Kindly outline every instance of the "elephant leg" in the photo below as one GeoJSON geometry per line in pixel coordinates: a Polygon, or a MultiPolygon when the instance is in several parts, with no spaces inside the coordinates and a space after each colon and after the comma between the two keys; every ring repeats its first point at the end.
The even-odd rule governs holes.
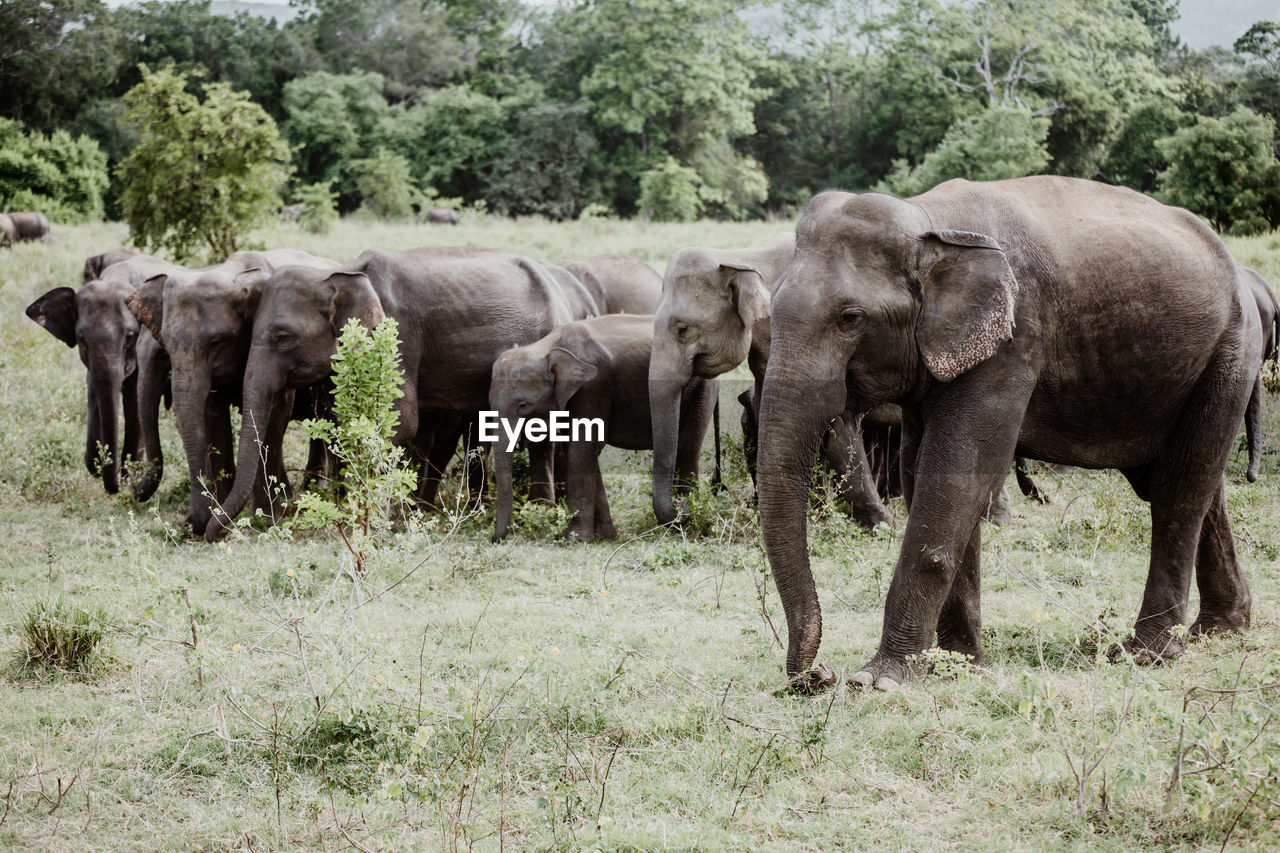
{"type": "Polygon", "coordinates": [[[205,487],[216,502],[221,504],[230,492],[235,469],[234,452],[235,445],[234,434],[231,428],[229,405],[219,395],[211,394],[206,411],[206,433],[209,438],[209,463],[205,468],[209,481],[205,487]]]}
{"type": "Polygon", "coordinates": [[[1252,483],[1258,480],[1262,452],[1261,423],[1261,415],[1263,384],[1260,373],[1255,380],[1246,409],[1245,422],[1248,452],[1248,466],[1246,476],[1248,482],[1252,483]]]}
{"type": "Polygon", "coordinates": [[[450,461],[454,455],[465,426],[457,417],[445,416],[436,419],[427,454],[420,474],[417,499],[422,506],[435,508],[437,504],[440,483],[450,461]]]}
{"type": "Polygon", "coordinates": [[[712,487],[717,491],[723,490],[722,475],[722,457],[720,427],[720,402],[717,395],[713,409],[714,464],[714,470],[711,482],[712,487]]]}
{"type": "Polygon", "coordinates": [[[478,428],[478,418],[467,419],[464,447],[466,455],[466,481],[469,494],[473,500],[479,501],[483,498],[487,489],[488,479],[488,472],[485,460],[486,446],[479,441],[478,428]]]}
{"type": "Polygon", "coordinates": [[[553,497],[567,494],[568,451],[566,443],[557,443],[553,454],[554,484],[553,497]]]}
{"type": "Polygon", "coordinates": [[[281,393],[281,399],[273,408],[267,431],[262,461],[263,475],[257,479],[254,486],[253,507],[260,510],[274,523],[278,522],[282,514],[283,503],[292,495],[284,463],[283,438],[293,406],[294,390],[288,389],[281,393]]]}
{"type": "Polygon", "coordinates": [[[1016,455],[1014,459],[1016,480],[1023,495],[1043,505],[1047,505],[1051,503],[1048,495],[1042,492],[1029,474],[1027,459],[1016,455]]]}
{"type": "Polygon", "coordinates": [[[899,460],[899,487],[909,514],[915,487],[917,459],[923,427],[918,415],[904,412],[898,456],[899,460]]]}
{"type": "Polygon", "coordinates": [[[159,418],[168,372],[168,357],[164,356],[147,359],[140,358],[138,365],[138,400],[137,405],[140,439],[140,454],[144,464],[141,475],[134,485],[135,499],[146,502],[155,492],[163,476],[163,456],[159,432],[159,418]]]}
{"type": "Polygon", "coordinates": [[[303,489],[315,488],[320,489],[327,487],[331,474],[329,468],[330,464],[328,448],[321,439],[308,439],[308,456],[302,485],[303,489]]]}
{"type": "MultiPolygon", "coordinates": [[[[944,624],[950,642],[966,643],[966,654],[982,655],[975,633],[962,629],[969,617],[977,612],[978,592],[976,585],[980,575],[980,539],[974,533],[985,510],[1007,472],[1018,437],[1022,415],[1035,383],[1030,378],[1013,387],[1006,383],[1000,394],[961,385],[935,402],[924,425],[915,459],[914,486],[904,485],[904,494],[909,493],[910,512],[899,557],[887,596],[880,646],[872,660],[852,676],[853,683],[891,691],[917,672],[907,659],[932,646],[940,624],[944,624]],[[952,598],[956,580],[963,569],[964,579],[956,590],[946,623],[942,623],[943,612],[952,598]],[[961,429],[961,424],[981,425],[982,433],[961,429]]],[[[905,453],[910,443],[904,418],[904,469],[910,464],[905,453]]]]}
{"type": "Polygon", "coordinates": [[[549,442],[529,443],[528,450],[530,473],[529,500],[551,504],[555,504],[555,478],[554,461],[557,445],[549,442]]]}
{"type": "Polygon", "coordinates": [[[892,523],[892,516],[880,501],[871,477],[859,426],[860,418],[847,412],[833,423],[833,430],[829,431],[823,447],[823,459],[836,474],[836,495],[848,505],[850,518],[865,529],[870,530],[880,523],[892,523]]]}
{"type": "Polygon", "coordinates": [[[1009,495],[1006,484],[1002,482],[996,492],[991,496],[985,516],[986,520],[998,526],[1006,524],[1012,520],[1009,495]]]}
{"type": "Polygon", "coordinates": [[[754,495],[756,484],[756,475],[758,444],[758,428],[757,411],[754,400],[753,391],[749,389],[738,396],[739,402],[744,406],[740,421],[744,455],[748,472],[751,477],[754,495]]]}
{"type": "Polygon", "coordinates": [[[1190,630],[1191,635],[1214,633],[1242,632],[1249,627],[1251,614],[1251,596],[1248,583],[1238,562],[1226,508],[1224,486],[1220,485],[1207,512],[1201,529],[1196,558],[1196,577],[1200,598],[1200,611],[1190,630]]]}
{"type": "Polygon", "coordinates": [[[1176,658],[1185,648],[1185,641],[1176,630],[1186,623],[1191,575],[1196,572],[1198,559],[1203,562],[1204,588],[1209,591],[1208,612],[1202,630],[1221,624],[1235,630],[1247,624],[1248,592],[1234,555],[1225,506],[1216,506],[1224,489],[1223,475],[1253,379],[1235,354],[1220,351],[1186,399],[1179,422],[1165,441],[1163,458],[1150,466],[1146,487],[1151,499],[1152,541],[1149,569],[1133,638],[1124,645],[1140,664],[1153,664],[1176,658]]]}
{"type": "Polygon", "coordinates": [[[675,490],[679,494],[686,494],[696,488],[699,480],[700,465],[699,458],[707,430],[712,421],[718,384],[714,380],[694,379],[687,386],[681,408],[677,444],[675,490]]]}
{"type": "Polygon", "coordinates": [[[616,536],[616,530],[611,517],[611,513],[605,486],[597,456],[596,465],[596,471],[594,521],[593,532],[595,540],[611,539],[616,536]]]}
{"type": "Polygon", "coordinates": [[[574,515],[563,533],[565,538],[575,538],[588,542],[595,540],[597,495],[602,490],[597,486],[601,481],[599,469],[599,454],[602,446],[596,442],[581,441],[572,443],[569,449],[569,466],[566,498],[569,510],[574,515]]]}
{"type": "Polygon", "coordinates": [[[969,655],[974,663],[981,664],[983,660],[981,640],[980,569],[981,525],[976,525],[963,552],[937,626],[937,643],[940,648],[969,655]]]}

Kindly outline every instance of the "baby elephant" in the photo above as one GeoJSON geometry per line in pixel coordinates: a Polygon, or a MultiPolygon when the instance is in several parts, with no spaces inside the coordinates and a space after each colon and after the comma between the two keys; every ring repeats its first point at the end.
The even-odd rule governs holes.
{"type": "MultiPolygon", "coordinates": [[[[567,503],[574,516],[564,535],[590,542],[615,535],[598,459],[604,444],[631,450],[652,450],[653,443],[649,403],[648,375],[653,329],[653,316],[616,314],[573,322],[559,327],[537,342],[503,352],[492,366],[490,404],[502,420],[494,449],[498,498],[494,542],[508,533],[512,512],[512,454],[516,441],[512,431],[528,436],[518,425],[520,419],[548,420],[551,411],[567,411],[570,437],[575,427],[579,434],[568,444],[567,503]],[[603,426],[603,436],[586,419],[597,419],[603,426]]],[[[677,464],[679,479],[686,491],[698,480],[698,455],[714,408],[718,387],[716,380],[695,379],[688,387],[681,402],[677,464]]]]}

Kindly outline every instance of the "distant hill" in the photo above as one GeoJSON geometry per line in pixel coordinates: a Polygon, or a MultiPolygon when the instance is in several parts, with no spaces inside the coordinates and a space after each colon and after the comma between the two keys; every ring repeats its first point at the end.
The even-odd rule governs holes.
{"type": "Polygon", "coordinates": [[[1201,49],[1216,45],[1229,48],[1254,23],[1260,20],[1280,20],[1280,0],[1180,0],[1181,19],[1172,25],[1173,32],[1192,48],[1201,49]]]}

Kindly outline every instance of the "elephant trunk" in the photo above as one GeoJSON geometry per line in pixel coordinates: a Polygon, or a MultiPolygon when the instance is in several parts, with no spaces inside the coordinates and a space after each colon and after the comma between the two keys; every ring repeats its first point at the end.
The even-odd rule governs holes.
{"type": "Polygon", "coordinates": [[[207,369],[203,370],[198,367],[187,366],[172,371],[173,406],[188,466],[191,487],[189,501],[188,521],[196,535],[203,535],[210,519],[216,491],[216,472],[212,471],[209,442],[206,427],[206,414],[211,386],[211,378],[207,369]]]}
{"type": "Polygon", "coordinates": [[[832,420],[844,410],[845,394],[842,382],[815,383],[812,377],[802,376],[782,363],[786,358],[774,356],[768,367],[762,393],[760,416],[758,486],[759,513],[763,541],[788,624],[787,676],[795,681],[813,666],[821,638],[821,612],[807,552],[807,512],[812,471],[822,438],[832,420]]]}
{"type": "MultiPolygon", "coordinates": [[[[265,364],[254,375],[246,374],[234,483],[220,510],[213,513],[205,530],[205,539],[214,542],[250,500],[262,466],[262,454],[266,451],[263,446],[274,407],[285,384],[282,371],[272,369],[265,364]]],[[[254,360],[251,352],[250,363],[254,360]]]]}
{"type": "Polygon", "coordinates": [[[493,541],[498,542],[509,533],[513,510],[513,453],[505,448],[503,439],[500,437],[498,442],[494,444],[492,451],[497,495],[495,523],[493,541]]]}
{"type": "Polygon", "coordinates": [[[96,414],[97,429],[91,447],[87,447],[87,459],[92,471],[100,465],[101,475],[106,492],[116,494],[119,488],[118,448],[118,414],[122,393],[122,370],[118,365],[95,363],[90,370],[89,379],[91,406],[96,414]]]}
{"type": "Polygon", "coordinates": [[[649,373],[649,384],[653,448],[652,505],[657,520],[664,525],[671,524],[677,520],[678,515],[673,496],[676,459],[678,449],[682,394],[691,377],[691,366],[683,364],[679,353],[670,346],[664,346],[655,338],[649,373]]]}

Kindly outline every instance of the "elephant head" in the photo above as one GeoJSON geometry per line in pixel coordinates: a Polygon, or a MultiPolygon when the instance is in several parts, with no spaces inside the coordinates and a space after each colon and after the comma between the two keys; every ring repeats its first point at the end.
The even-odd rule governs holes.
{"type": "MultiPolygon", "coordinates": [[[[566,410],[570,400],[584,384],[597,375],[598,367],[586,359],[575,342],[562,340],[557,330],[543,340],[503,352],[493,365],[490,388],[490,408],[509,423],[515,424],[519,418],[544,417],[553,410],[566,410]]],[[[494,541],[499,541],[508,533],[513,510],[512,451],[507,436],[499,429],[498,440],[493,449],[497,502],[494,541]]]]}
{"type": "Polygon", "coordinates": [[[88,373],[87,435],[84,462],[90,473],[101,477],[108,494],[119,490],[120,449],[118,412],[123,402],[126,419],[126,440],[123,454],[131,456],[137,448],[128,446],[136,419],[133,411],[132,385],[126,385],[137,369],[136,344],[140,328],[139,323],[125,307],[125,299],[133,287],[126,280],[92,280],[76,291],[67,287],[54,288],[27,306],[26,315],[69,347],[76,347],[88,373]]]}
{"type": "Polygon", "coordinates": [[[200,271],[161,274],[151,278],[127,300],[131,311],[165,347],[170,358],[174,408],[188,464],[191,486],[188,520],[197,534],[202,534],[209,520],[218,480],[232,473],[231,460],[214,458],[209,428],[213,393],[219,391],[232,397],[238,396],[249,348],[252,323],[267,272],[261,268],[242,269],[231,262],[200,271]]]}
{"type": "Polygon", "coordinates": [[[663,282],[662,298],[655,315],[653,345],[649,371],[649,379],[654,450],[653,481],[653,509],[660,523],[669,524],[678,518],[673,498],[681,396],[692,378],[714,378],[733,369],[747,357],[756,337],[768,339],[770,287],[790,256],[795,238],[789,233],[752,250],[733,251],[683,248],[671,256],[663,282]]]}
{"type": "Polygon", "coordinates": [[[283,390],[309,386],[331,375],[331,362],[342,328],[354,317],[371,329],[384,319],[382,304],[368,276],[361,272],[325,270],[300,266],[287,266],[275,270],[263,285],[252,327],[251,342],[243,384],[242,421],[239,436],[235,479],[230,493],[204,530],[206,539],[213,542],[249,500],[261,468],[262,438],[283,390]]]}
{"type": "Polygon", "coordinates": [[[934,229],[913,204],[885,195],[829,192],[814,197],[798,227],[796,253],[777,285],[772,305],[770,355],[760,404],[759,501],[763,539],[789,623],[788,676],[797,678],[813,664],[821,634],[821,614],[806,551],[806,512],[812,462],[827,424],[847,410],[859,415],[879,403],[916,401],[935,382],[950,382],[992,356],[1011,335],[1018,284],[1000,245],[986,234],[934,229]]]}

